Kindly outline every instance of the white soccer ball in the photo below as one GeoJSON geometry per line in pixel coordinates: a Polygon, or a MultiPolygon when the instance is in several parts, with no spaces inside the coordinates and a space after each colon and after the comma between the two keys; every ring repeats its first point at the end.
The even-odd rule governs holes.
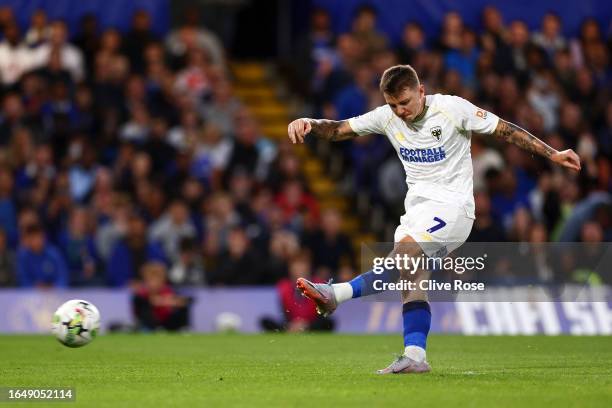
{"type": "Polygon", "coordinates": [[[52,332],[61,343],[69,347],[81,347],[91,342],[98,334],[100,323],[100,315],[98,309],[91,303],[87,301],[74,299],[66,302],[58,308],[53,317],[52,324],[52,332]]]}
{"type": "Polygon", "coordinates": [[[217,331],[224,332],[236,332],[240,330],[242,326],[242,320],[240,316],[235,313],[231,312],[221,312],[216,318],[216,323],[215,321],[217,331]]]}

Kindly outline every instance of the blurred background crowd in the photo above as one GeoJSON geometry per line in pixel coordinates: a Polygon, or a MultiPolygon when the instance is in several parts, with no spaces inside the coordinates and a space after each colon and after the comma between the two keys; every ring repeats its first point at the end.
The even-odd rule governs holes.
{"type": "MultiPolygon", "coordinates": [[[[27,26],[19,25],[10,6],[0,8],[0,83],[2,88],[0,110],[0,286],[126,286],[145,277],[158,289],[160,269],[172,286],[280,285],[303,275],[345,280],[357,273],[359,249],[343,228],[344,211],[321,205],[303,173],[303,167],[291,144],[266,136],[252,111],[234,94],[230,46],[205,26],[193,10],[165,34],[153,31],[148,11],[136,10],[126,31],[101,26],[95,15],[86,14],[72,31],[63,20],[50,19],[41,9],[31,13],[27,26]]],[[[482,135],[472,138],[476,218],[470,241],[485,242],[610,241],[612,237],[612,152],[611,45],[610,28],[588,18],[574,37],[564,36],[563,21],[554,12],[543,15],[540,28],[531,31],[522,20],[509,21],[493,5],[482,9],[482,30],[468,27],[458,12],[448,12],[430,36],[417,21],[405,21],[401,39],[393,39],[378,29],[376,7],[363,6],[351,11],[351,28],[344,33],[333,29],[331,15],[324,9],[311,9],[310,25],[293,45],[291,56],[275,66],[298,104],[298,114],[341,120],[358,115],[384,103],[376,85],[382,71],[393,64],[409,63],[418,71],[427,93],[454,93],[531,131],[558,150],[572,148],[582,157],[583,171],[573,175],[517,148],[482,135]]],[[[308,148],[320,155],[339,190],[357,204],[348,210],[360,217],[362,229],[374,232],[377,240],[388,241],[403,209],[405,186],[402,166],[385,137],[371,135],[325,148],[311,139],[308,148]]]]}

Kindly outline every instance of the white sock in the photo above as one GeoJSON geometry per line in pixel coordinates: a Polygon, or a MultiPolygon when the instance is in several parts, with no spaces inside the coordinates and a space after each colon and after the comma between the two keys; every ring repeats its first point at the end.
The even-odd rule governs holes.
{"type": "Polygon", "coordinates": [[[426,350],[418,346],[410,345],[412,346],[406,346],[405,349],[404,356],[408,357],[409,358],[418,362],[422,362],[425,361],[426,357],[426,350]]]}
{"type": "Polygon", "coordinates": [[[343,282],[345,283],[331,284],[334,291],[335,298],[337,303],[340,304],[352,298],[353,292],[352,286],[347,282],[343,282]]]}

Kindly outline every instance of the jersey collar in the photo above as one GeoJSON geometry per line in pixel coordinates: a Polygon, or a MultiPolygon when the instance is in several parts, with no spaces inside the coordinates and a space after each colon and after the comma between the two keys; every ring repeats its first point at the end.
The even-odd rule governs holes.
{"type": "Polygon", "coordinates": [[[426,98],[424,107],[420,114],[412,121],[409,122],[405,121],[404,122],[408,127],[414,129],[418,126],[419,122],[423,120],[427,113],[429,108],[429,105],[427,104],[427,100],[426,98]]]}
{"type": "Polygon", "coordinates": [[[417,123],[423,119],[427,113],[429,107],[426,103],[426,100],[424,106],[424,107],[420,114],[410,123],[415,124],[417,123]]]}

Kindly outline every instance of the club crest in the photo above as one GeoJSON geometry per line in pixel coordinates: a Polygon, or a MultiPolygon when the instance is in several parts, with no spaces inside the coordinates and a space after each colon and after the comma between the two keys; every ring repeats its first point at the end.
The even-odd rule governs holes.
{"type": "Polygon", "coordinates": [[[430,129],[431,133],[432,136],[438,141],[440,140],[442,132],[442,130],[440,126],[435,126],[430,129]]]}

